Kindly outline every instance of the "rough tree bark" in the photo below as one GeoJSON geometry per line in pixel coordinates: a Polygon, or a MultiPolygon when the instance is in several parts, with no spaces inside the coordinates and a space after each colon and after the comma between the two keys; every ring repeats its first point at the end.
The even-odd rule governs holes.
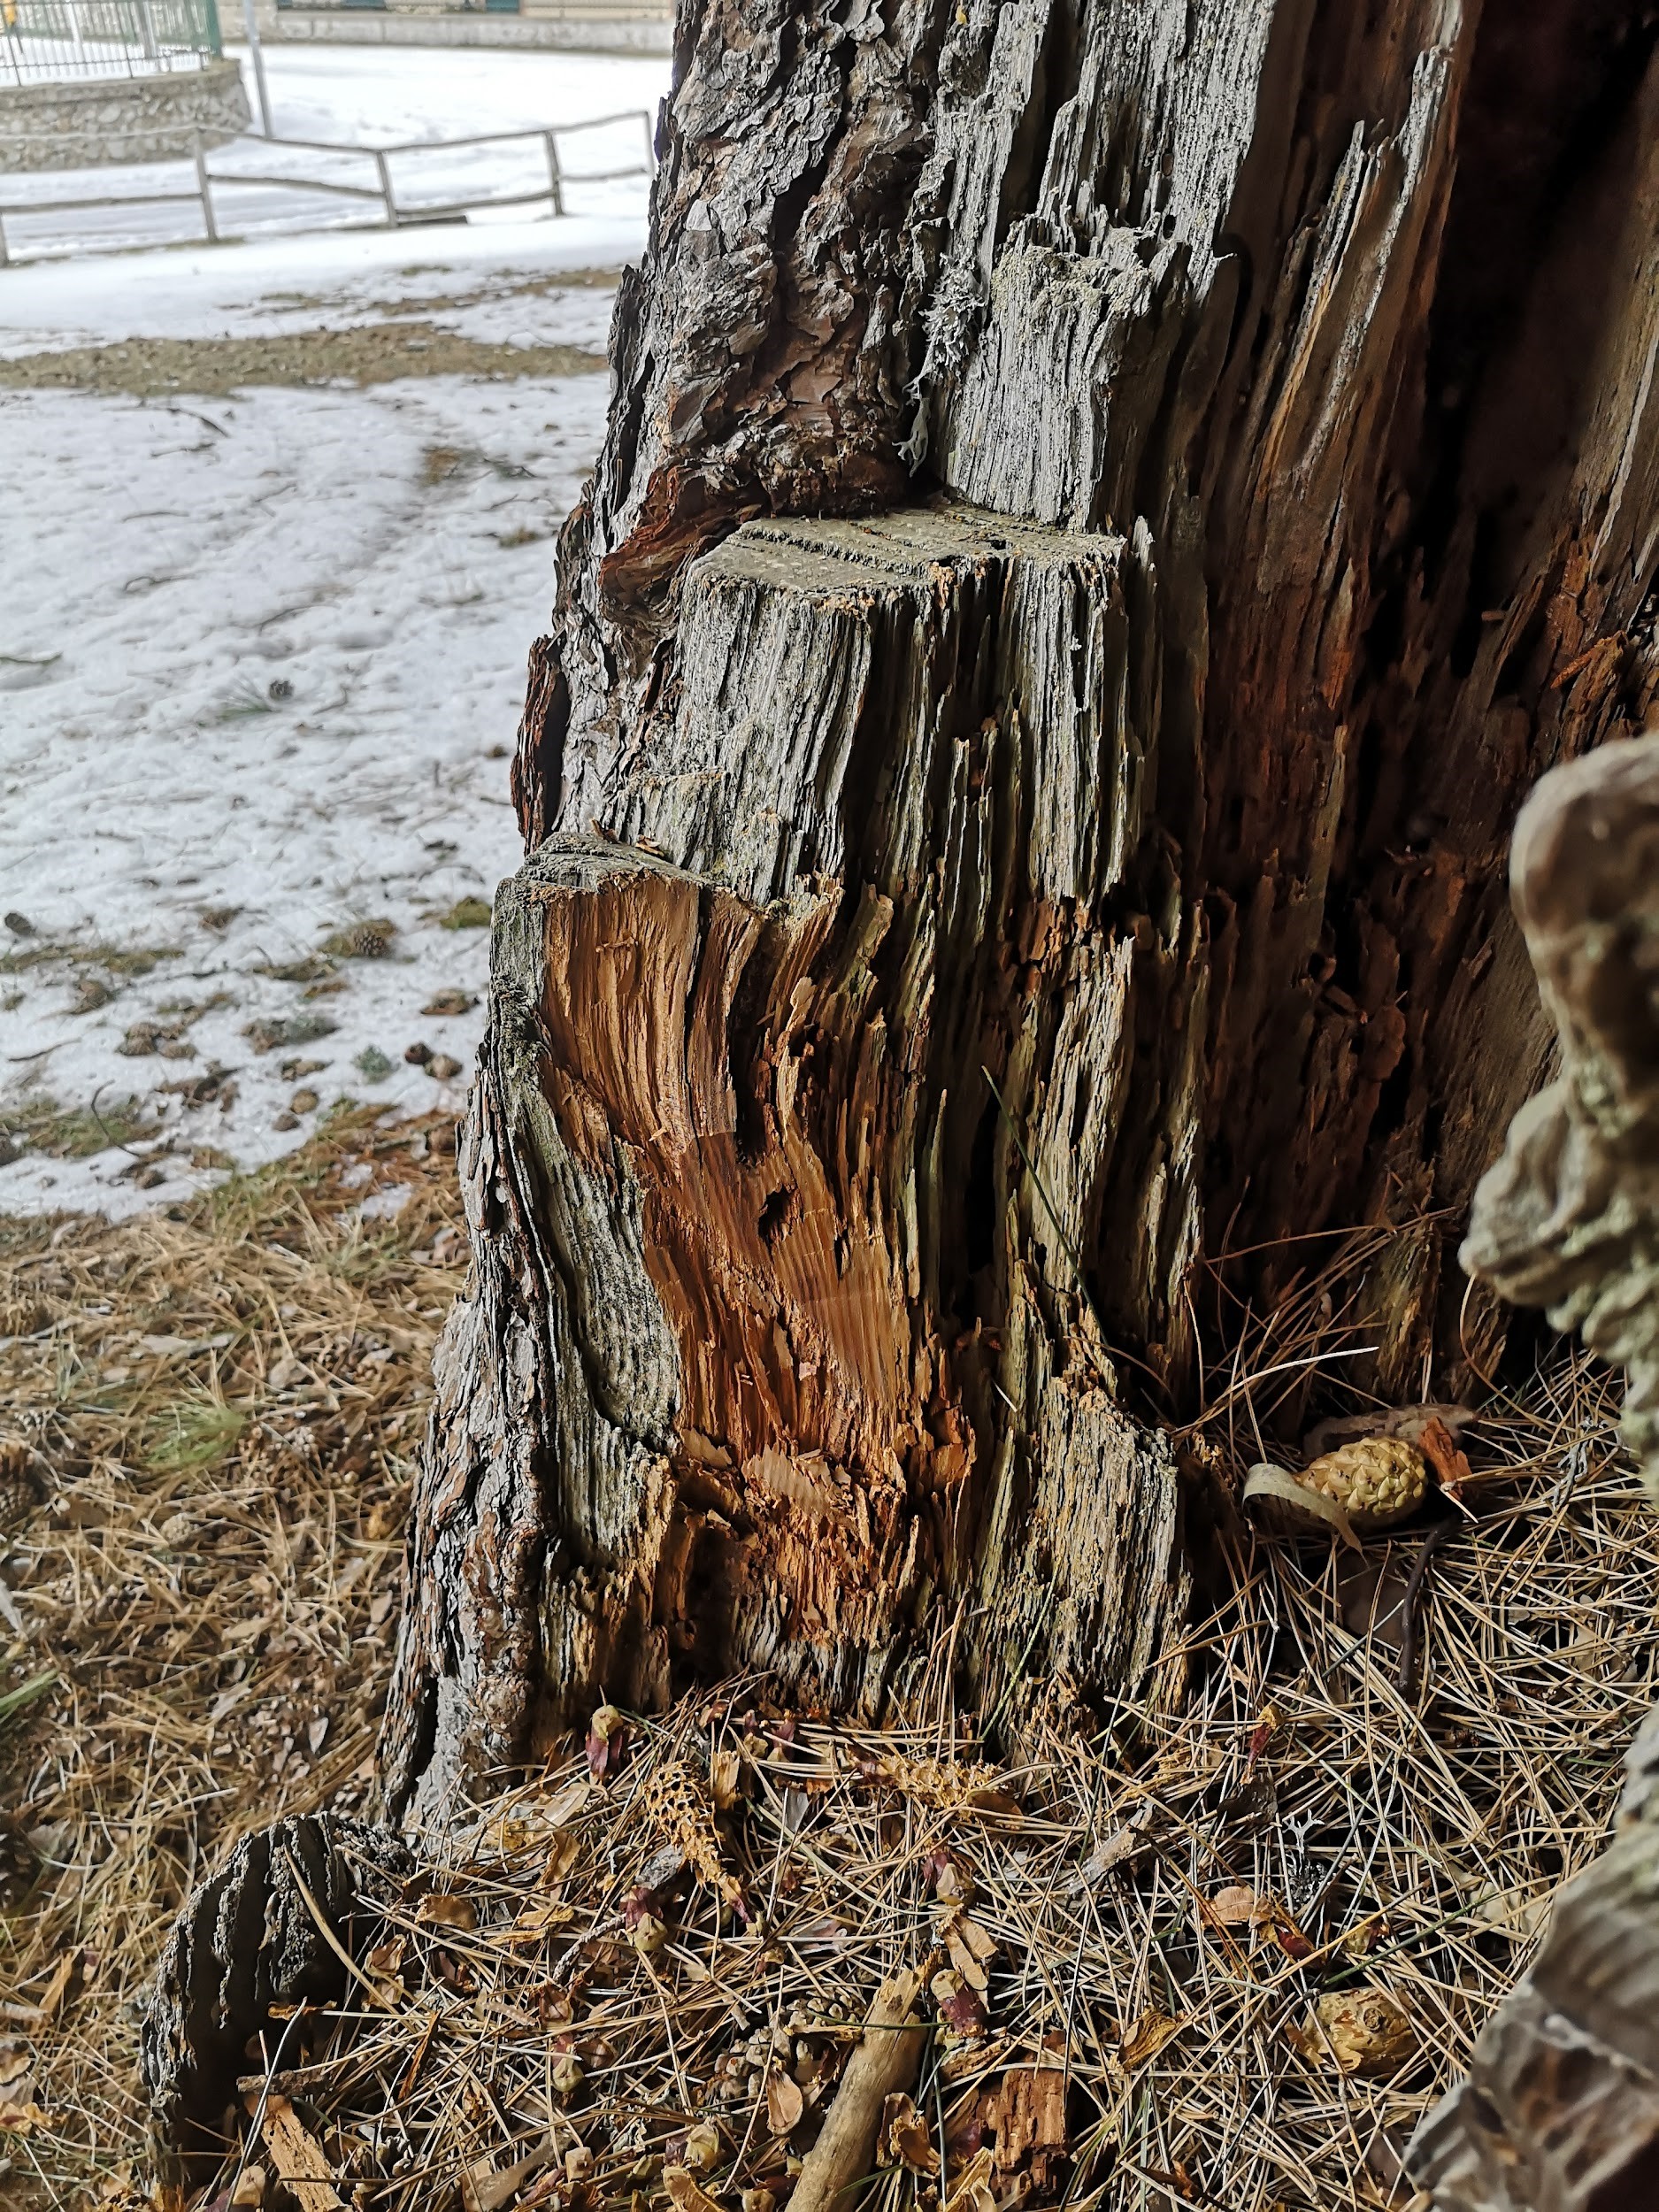
{"type": "MultiPolygon", "coordinates": [[[[1442,1256],[1476,1177],[1548,1063],[1549,1036],[1503,896],[1503,854],[1519,797],[1549,764],[1641,725],[1652,691],[1659,300],[1653,12],[1624,0],[683,0],[646,261],[618,301],[615,396],[595,479],[562,538],[552,634],[535,651],[514,786],[531,858],[498,901],[490,1022],[464,1156],[475,1264],[442,1348],[383,1759],[388,1803],[426,1815],[480,1768],[521,1757],[598,1693],[651,1703],[683,1677],[763,1664],[833,1704],[872,1706],[951,1622],[956,1663],[987,1697],[1023,1668],[1163,1695],[1185,1595],[1179,1470],[1156,1422],[1194,1387],[1193,1261],[1232,1250],[1240,1286],[1270,1297],[1310,1233],[1380,1221],[1401,1230],[1354,1290],[1376,1333],[1375,1388],[1417,1391],[1427,1360],[1455,1353],[1465,1286],[1442,1256]]],[[[1487,1300],[1463,1325],[1487,1349],[1502,1322],[1487,1300]]]]}

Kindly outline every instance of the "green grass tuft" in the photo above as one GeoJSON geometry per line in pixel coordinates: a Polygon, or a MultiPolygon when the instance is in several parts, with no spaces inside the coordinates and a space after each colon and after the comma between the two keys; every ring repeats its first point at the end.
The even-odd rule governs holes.
{"type": "Polygon", "coordinates": [[[151,1138],[156,1133],[141,1100],[130,1094],[113,1101],[95,1100],[85,1106],[66,1108],[50,1098],[35,1099],[0,1112],[0,1134],[57,1158],[87,1158],[111,1148],[151,1138]]]}
{"type": "Polygon", "coordinates": [[[12,1689],[0,1694],[0,1732],[4,1731],[16,1717],[57,1685],[58,1678],[56,1672],[49,1670],[37,1674],[12,1689]]]}
{"type": "Polygon", "coordinates": [[[460,899],[445,913],[439,918],[441,926],[450,931],[488,927],[493,916],[490,902],[473,895],[460,899]]]}
{"type": "Polygon", "coordinates": [[[146,1425],[144,1455],[150,1468],[159,1474],[199,1471],[219,1461],[233,1448],[247,1424],[247,1413],[217,1397],[200,1392],[165,1402],[156,1409],[146,1425]]]}

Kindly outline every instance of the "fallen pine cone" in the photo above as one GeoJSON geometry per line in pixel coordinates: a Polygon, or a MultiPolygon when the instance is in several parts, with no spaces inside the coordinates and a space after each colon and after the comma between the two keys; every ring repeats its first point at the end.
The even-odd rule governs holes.
{"type": "Polygon", "coordinates": [[[0,1439],[0,1526],[8,1527],[24,1519],[42,1501],[42,1486],[35,1476],[33,1451],[21,1439],[0,1439]]]}
{"type": "Polygon", "coordinates": [[[1302,1472],[1301,1482],[1342,1505],[1356,1532],[1366,1532],[1390,1525],[1421,1508],[1428,1493],[1430,1470],[1424,1454],[1416,1444],[1399,1438],[1379,1437],[1344,1446],[1315,1460],[1302,1472]]]}
{"type": "Polygon", "coordinates": [[[1335,1529],[1344,1540],[1357,1547],[1357,1538],[1392,1526],[1421,1509],[1430,1487],[1429,1463],[1417,1446],[1400,1438],[1379,1436],[1343,1446],[1314,1460],[1299,1476],[1265,1462],[1251,1469],[1242,1494],[1270,1524],[1289,1533],[1305,1532],[1316,1522],[1335,1529]]]}
{"type": "Polygon", "coordinates": [[[1408,2015],[1393,1997],[1378,1989],[1327,1992],[1317,1999],[1304,2025],[1289,2029],[1290,2039],[1310,2064],[1331,2066],[1343,2076],[1391,2074],[1397,2070],[1417,2050],[1417,2039],[1408,2015]]]}

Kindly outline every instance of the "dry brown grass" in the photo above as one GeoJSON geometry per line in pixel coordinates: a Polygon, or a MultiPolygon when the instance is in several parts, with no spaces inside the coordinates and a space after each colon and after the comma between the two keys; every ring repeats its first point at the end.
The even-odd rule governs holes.
{"type": "Polygon", "coordinates": [[[171,1918],[192,1882],[231,1838],[284,1810],[363,1798],[389,1658],[405,1491],[424,1417],[432,1343],[465,1268],[449,1121],[380,1125],[372,1112],[343,1112],[289,1159],[182,1208],[114,1225],[97,1218],[0,1220],[0,1467],[7,1470],[0,1690],[45,1683],[0,1734],[1,1930],[0,2123],[0,2204],[70,2204],[116,2185],[142,2151],[136,2070],[136,2010],[171,1918]]]}
{"type": "Polygon", "coordinates": [[[165,398],[185,395],[225,398],[252,387],[312,385],[346,380],[362,386],[434,375],[456,375],[476,380],[598,374],[608,366],[603,354],[569,345],[517,345],[470,339],[425,319],[405,318],[392,325],[356,326],[242,338],[142,338],[12,356],[0,361],[0,387],[81,389],[165,398]]]}

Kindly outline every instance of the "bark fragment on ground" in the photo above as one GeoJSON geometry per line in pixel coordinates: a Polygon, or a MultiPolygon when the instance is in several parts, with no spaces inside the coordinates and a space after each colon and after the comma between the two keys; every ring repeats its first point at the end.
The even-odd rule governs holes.
{"type": "Polygon", "coordinates": [[[263,2039],[273,2065],[295,2009],[336,2003],[346,1991],[352,1919],[365,1869],[396,1875],[411,1866],[406,1849],[387,1832],[343,1816],[290,1816],[242,1840],[190,1899],[168,1939],[143,2026],[142,2062],[144,2084],[161,2139],[174,2154],[216,2162],[229,2135],[225,2115],[237,2104],[237,2078],[250,2070],[250,2046],[263,2039]]]}

